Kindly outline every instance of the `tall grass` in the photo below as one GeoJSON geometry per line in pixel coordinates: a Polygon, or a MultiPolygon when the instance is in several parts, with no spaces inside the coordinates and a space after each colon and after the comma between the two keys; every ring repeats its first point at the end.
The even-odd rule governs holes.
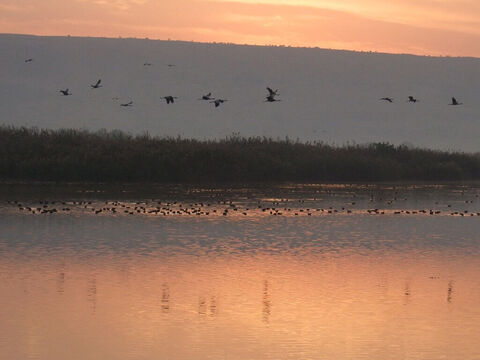
{"type": "Polygon", "coordinates": [[[199,140],[165,137],[153,137],[147,134],[134,136],[118,131],[102,131],[94,132],[70,129],[50,130],[23,127],[19,128],[2,126],[0,130],[0,179],[14,181],[77,181],[100,182],[269,182],[286,181],[309,182],[336,181],[380,181],[423,180],[427,181],[480,180],[480,155],[429,150],[381,143],[358,145],[330,146],[324,143],[306,143],[288,140],[277,140],[261,137],[246,138],[234,135],[220,140],[199,140]]]}

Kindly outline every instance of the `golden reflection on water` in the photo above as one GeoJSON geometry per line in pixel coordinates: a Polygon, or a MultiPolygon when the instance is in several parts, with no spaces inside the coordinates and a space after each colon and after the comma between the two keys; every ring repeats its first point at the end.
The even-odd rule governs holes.
{"type": "Polygon", "coordinates": [[[2,260],[2,301],[0,333],[3,339],[1,351],[7,359],[74,359],[97,358],[120,359],[149,358],[184,359],[194,358],[223,359],[335,358],[396,359],[414,358],[429,359],[474,359],[480,356],[478,339],[480,312],[478,305],[480,287],[478,279],[480,259],[443,255],[428,257],[411,252],[394,255],[346,256],[304,256],[300,259],[287,253],[276,256],[211,257],[173,256],[134,257],[129,259],[110,257],[97,258],[82,262],[69,258],[56,262],[51,260],[2,260]]]}
{"type": "MultiPolygon", "coordinates": [[[[91,199],[86,203],[73,198],[64,204],[72,210],[62,211],[58,204],[47,204],[59,208],[57,213],[33,214],[24,211],[30,200],[0,205],[0,359],[18,360],[111,359],[263,359],[449,359],[453,360],[480,359],[480,306],[480,221],[474,216],[450,216],[451,212],[478,213],[478,188],[435,188],[385,187],[375,192],[367,185],[354,187],[340,184],[319,187],[315,185],[285,186],[291,192],[265,191],[252,195],[249,189],[237,190],[233,208],[223,191],[208,215],[191,211],[178,216],[178,209],[186,207],[186,201],[170,200],[168,216],[137,213],[124,215],[105,211],[95,214],[100,207],[152,206],[160,201],[91,199]],[[421,213],[422,209],[441,210],[441,214],[421,213]],[[273,208],[284,209],[281,217],[271,213],[273,208]],[[308,216],[309,209],[320,209],[308,216]],[[228,216],[222,215],[226,208],[230,209],[228,216]]],[[[189,209],[207,201],[212,189],[197,189],[202,199],[188,199],[189,209]]]]}

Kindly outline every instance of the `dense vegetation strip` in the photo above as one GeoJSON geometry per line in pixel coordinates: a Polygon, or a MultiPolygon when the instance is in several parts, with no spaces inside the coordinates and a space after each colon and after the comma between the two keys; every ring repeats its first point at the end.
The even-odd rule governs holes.
{"type": "Polygon", "coordinates": [[[245,137],[232,136],[219,140],[200,140],[164,137],[153,137],[147,134],[135,136],[119,131],[102,131],[94,132],[70,129],[50,130],[31,128],[19,128],[2,126],[0,130],[0,179],[10,181],[77,181],[100,182],[270,182],[285,181],[308,182],[341,181],[383,181],[416,180],[425,181],[480,180],[480,155],[397,146],[387,143],[376,143],[361,145],[332,146],[321,142],[308,143],[259,137],[245,137]]]}

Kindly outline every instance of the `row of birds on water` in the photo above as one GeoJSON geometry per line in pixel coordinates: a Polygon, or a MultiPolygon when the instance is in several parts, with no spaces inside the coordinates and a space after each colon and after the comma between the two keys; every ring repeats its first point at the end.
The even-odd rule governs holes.
{"type": "MultiPolygon", "coordinates": [[[[174,201],[161,201],[157,200],[132,202],[110,201],[105,202],[88,200],[70,201],[55,201],[41,200],[37,203],[14,201],[6,202],[11,206],[15,207],[19,210],[36,214],[70,213],[74,211],[90,212],[96,215],[101,214],[112,214],[123,213],[129,215],[145,214],[166,216],[171,215],[215,216],[240,215],[252,215],[256,216],[261,214],[277,216],[305,216],[335,214],[358,214],[381,215],[445,215],[466,217],[480,216],[480,212],[468,210],[453,210],[451,204],[446,204],[446,209],[441,204],[435,203],[437,208],[412,209],[365,208],[361,206],[357,208],[356,201],[344,203],[340,208],[328,207],[317,207],[314,203],[309,207],[298,206],[304,204],[305,200],[262,202],[247,204],[242,204],[229,200],[207,202],[185,203],[174,201]],[[438,207],[444,208],[439,211],[438,207]]],[[[396,198],[386,201],[386,205],[392,205],[396,198]]],[[[465,200],[466,204],[473,204],[475,200],[465,200]]]]}
{"type": "MultiPolygon", "coordinates": [[[[223,103],[228,101],[228,99],[217,98],[213,97],[211,92],[203,95],[197,100],[208,101],[214,104],[215,107],[219,107],[223,103]]],[[[278,102],[283,100],[277,98],[278,94],[278,89],[274,90],[268,86],[267,89],[268,93],[264,101],[265,102],[278,102]]],[[[165,100],[167,104],[173,104],[178,97],[170,95],[160,97],[165,100]]],[[[464,105],[460,102],[454,97],[451,98],[451,103],[447,104],[453,106],[464,105]]],[[[92,89],[97,89],[101,87],[102,80],[98,79],[96,83],[90,85],[92,89]]],[[[72,95],[69,88],[58,90],[64,96],[68,96],[72,95]]],[[[415,97],[410,95],[406,102],[413,103],[420,102],[415,97]]],[[[395,100],[391,97],[383,97],[379,100],[391,103],[395,100]]],[[[125,103],[120,103],[120,106],[125,107],[129,107],[133,106],[133,100],[125,103]]],[[[33,61],[33,58],[29,58],[24,61],[27,63],[33,61]]],[[[142,65],[146,66],[150,66],[153,64],[146,62],[142,65]]],[[[168,67],[174,67],[174,64],[167,64],[168,67]]],[[[120,100],[116,97],[111,100],[120,100]]]]}

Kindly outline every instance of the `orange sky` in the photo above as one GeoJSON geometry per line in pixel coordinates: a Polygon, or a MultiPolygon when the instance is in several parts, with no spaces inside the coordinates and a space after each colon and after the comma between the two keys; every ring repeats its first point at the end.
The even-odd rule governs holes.
{"type": "Polygon", "coordinates": [[[65,35],[80,36],[131,37],[237,43],[286,45],[387,52],[480,57],[480,0],[398,0],[394,1],[374,0],[137,0],[0,0],[0,32],[45,35],[65,35]]]}

